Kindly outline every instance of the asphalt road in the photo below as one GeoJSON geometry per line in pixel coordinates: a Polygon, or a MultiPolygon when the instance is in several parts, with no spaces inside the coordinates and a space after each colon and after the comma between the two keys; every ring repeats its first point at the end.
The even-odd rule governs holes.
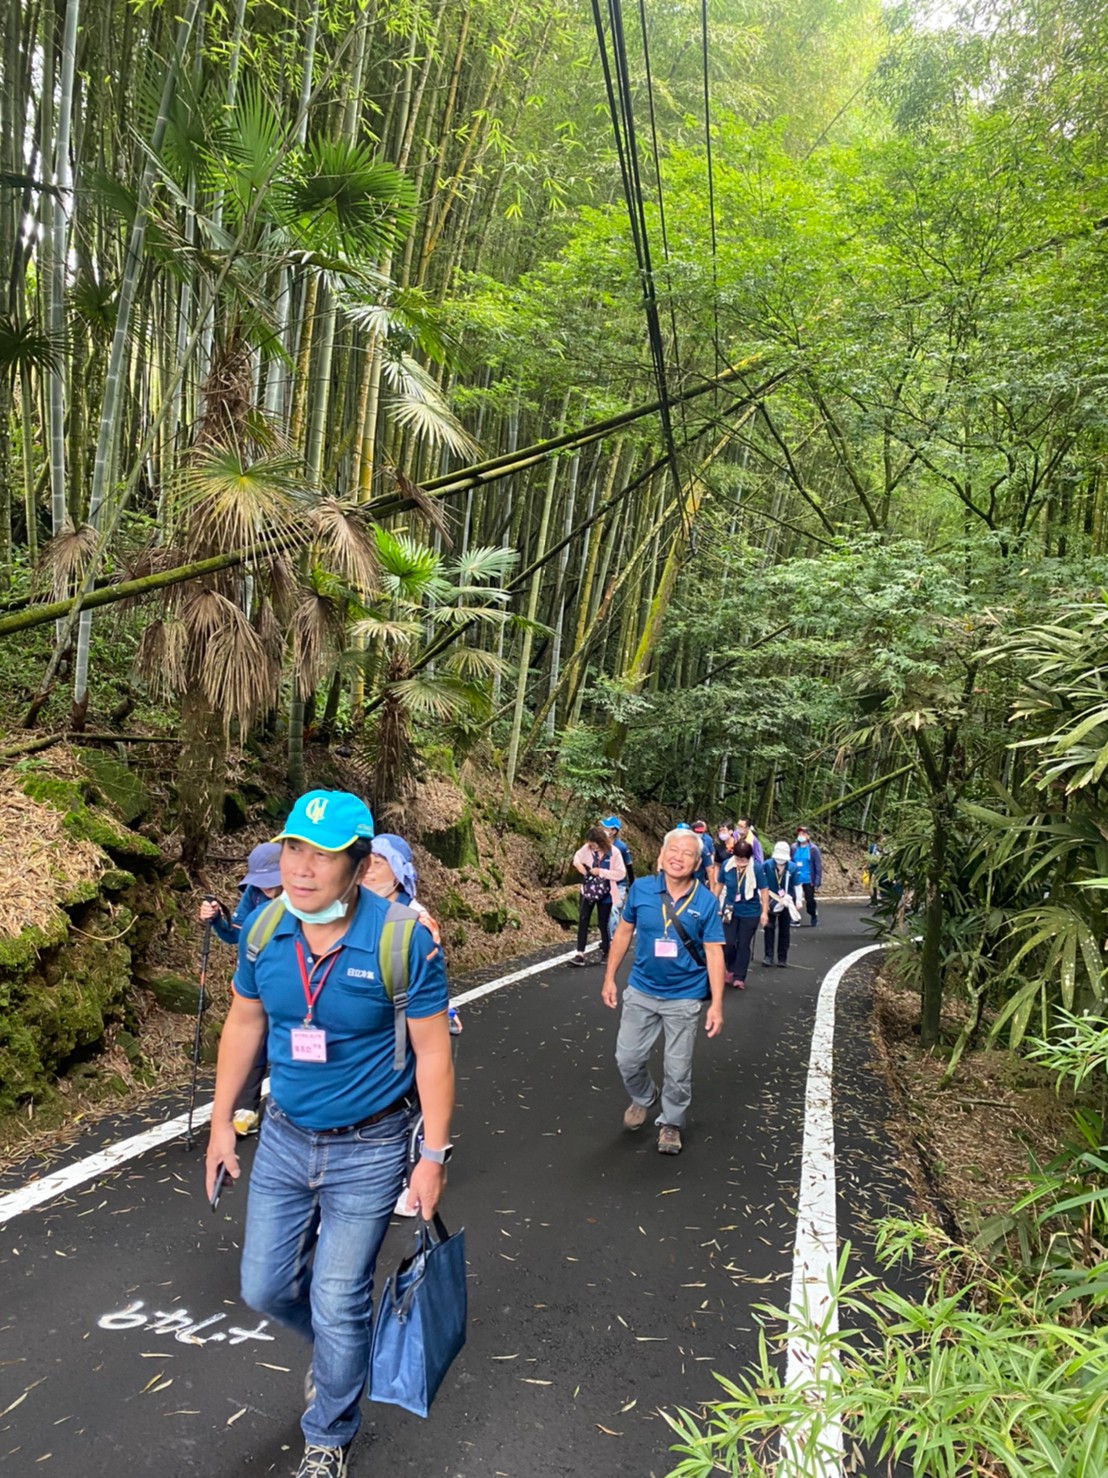
{"type": "MultiPolygon", "coordinates": [[[[788,970],[753,968],[746,992],[728,992],[724,1035],[698,1044],[692,1117],[680,1158],[658,1156],[650,1127],[630,1135],[620,1126],[625,1099],[612,1058],[618,1017],[599,1003],[600,968],[555,967],[467,1006],[458,1058],[457,1150],[443,1212],[450,1227],[465,1224],[470,1270],[470,1337],[426,1422],[390,1407],[368,1405],[350,1468],[355,1478],[377,1473],[476,1478],[661,1478],[673,1466],[670,1431],[658,1408],[696,1407],[718,1391],[712,1373],[735,1374],[757,1350],[757,1305],[788,1302],[807,1063],[817,990],[825,968],[864,941],[859,908],[826,903],[819,929],[798,931],[788,970]]],[[[264,1322],[236,1300],[244,1189],[233,1190],[213,1217],[202,1194],[200,1144],[190,1153],[179,1140],[0,1227],[0,1472],[121,1478],[292,1474],[302,1449],[298,1421],[306,1350],[292,1335],[264,1322]]],[[[869,1063],[865,964],[840,987],[836,1040],[836,1136],[839,1159],[839,1231],[867,1262],[869,1218],[904,1204],[906,1193],[884,1134],[884,1092],[869,1063]]],[[[408,1249],[410,1225],[397,1222],[382,1255],[381,1278],[408,1249]]],[[[120,1120],[112,1129],[122,1135],[142,1125],[120,1120]]],[[[103,1128],[83,1148],[101,1148],[103,1128]]]]}

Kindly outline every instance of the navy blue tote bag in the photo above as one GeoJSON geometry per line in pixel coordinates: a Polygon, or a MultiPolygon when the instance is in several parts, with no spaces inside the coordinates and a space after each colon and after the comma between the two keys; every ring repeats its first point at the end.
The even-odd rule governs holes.
{"type": "Polygon", "coordinates": [[[415,1250],[387,1281],[378,1304],[372,1335],[370,1369],[367,1394],[371,1400],[400,1406],[424,1418],[450,1365],[464,1345],[466,1336],[467,1306],[464,1228],[451,1236],[437,1213],[432,1223],[421,1222],[415,1250]]]}

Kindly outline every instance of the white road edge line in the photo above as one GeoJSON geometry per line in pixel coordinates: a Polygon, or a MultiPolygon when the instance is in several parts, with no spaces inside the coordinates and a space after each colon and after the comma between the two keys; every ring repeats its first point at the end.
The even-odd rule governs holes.
{"type": "MultiPolygon", "coordinates": [[[[64,1167],[0,1197],[0,1227],[17,1216],[184,1134],[188,1124],[188,1114],[183,1114],[64,1167]]],[[[570,951],[486,983],[451,998],[451,1005],[461,1006],[557,965],[565,964],[573,958],[575,951],[570,951]]],[[[196,1108],[191,1119],[195,1131],[210,1121],[213,1106],[210,1102],[196,1108]]],[[[599,947],[596,943],[586,946],[586,953],[599,947]]],[[[262,1092],[268,1092],[267,1079],[262,1092]]]]}
{"type": "MultiPolygon", "coordinates": [[[[831,1306],[830,1282],[838,1263],[836,1160],[832,1095],[834,1034],[837,991],[847,972],[863,958],[886,947],[881,943],[859,948],[836,962],[824,975],[817,1003],[807,1077],[801,1175],[789,1313],[795,1318],[807,1318],[815,1328],[834,1334],[838,1330],[837,1311],[831,1306]]],[[[843,1445],[841,1429],[813,1420],[819,1428],[819,1450],[805,1454],[806,1437],[800,1433],[791,1443],[782,1443],[783,1477],[794,1466],[808,1478],[841,1478],[843,1445]]],[[[816,1377],[817,1347],[808,1339],[795,1334],[788,1342],[786,1384],[804,1386],[816,1377]]],[[[833,1380],[832,1369],[818,1371],[820,1379],[833,1380]]]]}

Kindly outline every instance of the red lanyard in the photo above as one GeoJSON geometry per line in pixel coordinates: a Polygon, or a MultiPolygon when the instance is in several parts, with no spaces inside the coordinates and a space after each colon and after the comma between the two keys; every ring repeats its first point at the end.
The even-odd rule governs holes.
{"type": "Polygon", "coordinates": [[[298,963],[307,1009],[307,1014],[304,1020],[304,1026],[311,1026],[313,1009],[321,991],[341,951],[337,947],[330,956],[330,960],[313,991],[311,987],[312,975],[316,967],[314,964],[311,974],[307,969],[300,941],[298,939],[295,944],[298,963]]]}

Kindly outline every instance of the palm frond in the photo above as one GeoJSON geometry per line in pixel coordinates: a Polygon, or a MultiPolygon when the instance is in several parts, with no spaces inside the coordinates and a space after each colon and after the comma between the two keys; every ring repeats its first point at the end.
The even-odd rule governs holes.
{"type": "Polygon", "coordinates": [[[39,326],[33,318],[23,318],[11,313],[0,314],[0,372],[15,378],[24,368],[44,374],[56,373],[60,366],[65,347],[64,338],[51,334],[39,326]]]}
{"type": "Polygon", "coordinates": [[[187,669],[193,672],[214,712],[221,715],[226,728],[235,720],[244,729],[275,703],[279,676],[263,641],[239,606],[215,590],[199,587],[182,603],[181,619],[187,633],[189,655],[187,669]]]}
{"type": "Polygon", "coordinates": [[[445,670],[458,677],[468,681],[479,680],[496,676],[505,677],[511,672],[511,664],[496,653],[469,646],[456,646],[443,663],[445,670]]]}
{"type": "Polygon", "coordinates": [[[343,602],[317,590],[305,589],[301,593],[292,621],[292,656],[293,676],[298,696],[304,699],[316,688],[333,665],[344,646],[343,602]]]}
{"type": "Polygon", "coordinates": [[[335,498],[324,498],[313,509],[308,520],[313,542],[321,560],[357,590],[370,594],[378,586],[380,575],[377,547],[367,532],[364,514],[354,505],[348,505],[335,498]]]}
{"type": "Polygon", "coordinates": [[[167,619],[155,620],[144,627],[133,662],[135,673],[148,685],[154,698],[169,702],[175,699],[184,691],[187,679],[187,656],[188,638],[184,622],[177,616],[167,619]]]}
{"type": "Polygon", "coordinates": [[[291,622],[300,587],[295,569],[289,557],[282,553],[267,561],[262,578],[272,603],[276,621],[285,628],[291,622]]]}
{"type": "Polygon", "coordinates": [[[373,530],[382,578],[382,588],[391,596],[413,601],[420,601],[429,590],[439,591],[448,587],[442,577],[442,559],[431,548],[420,543],[402,531],[391,531],[378,524],[373,530]]]}
{"type": "Polygon", "coordinates": [[[464,586],[484,585],[507,578],[519,563],[519,555],[516,550],[500,546],[477,546],[469,549],[452,562],[451,571],[464,586]]]}
{"type": "Polygon", "coordinates": [[[73,594],[79,586],[98,543],[97,531],[90,525],[84,524],[75,529],[68,522],[64,529],[45,545],[41,553],[40,569],[49,576],[53,600],[61,600],[73,594]]]}
{"type": "MultiPolygon", "coordinates": [[[[511,613],[500,608],[487,606],[472,606],[471,605],[437,606],[428,613],[430,620],[437,626],[463,626],[473,622],[495,626],[509,624],[514,619],[511,613]]],[[[546,633],[549,629],[534,622],[536,632],[546,633]]]]}
{"type": "Polygon", "coordinates": [[[462,358],[457,343],[444,326],[442,311],[419,288],[402,288],[380,276],[371,296],[361,294],[355,289],[347,289],[339,294],[339,309],[347,319],[362,329],[371,338],[383,343],[387,341],[416,349],[427,358],[438,364],[459,367],[462,358]]]}
{"type": "Polygon", "coordinates": [[[263,597],[258,603],[251,621],[267,654],[271,666],[275,668],[280,666],[284,651],[285,639],[271,599],[263,597]]]}
{"type": "Polygon", "coordinates": [[[280,215],[295,236],[307,246],[337,249],[354,257],[381,252],[400,243],[411,223],[415,199],[413,185],[391,164],[375,159],[366,144],[318,137],[310,143],[299,171],[281,182],[278,193],[280,215]]]}
{"type": "Polygon", "coordinates": [[[423,628],[420,621],[397,619],[371,614],[363,619],[353,622],[349,629],[354,638],[389,648],[408,647],[422,635],[423,628]]]}
{"type": "Polygon", "coordinates": [[[187,462],[177,481],[175,492],[179,515],[187,527],[189,548],[203,553],[231,551],[259,544],[275,554],[303,531],[307,491],[297,459],[286,455],[263,457],[250,461],[238,448],[209,445],[187,462]]]}
{"type": "Polygon", "coordinates": [[[407,353],[385,355],[382,364],[383,376],[393,393],[385,400],[386,411],[396,422],[432,446],[444,445],[457,454],[472,457],[480,455],[480,446],[461,425],[432,376],[407,353]]]}
{"type": "Polygon", "coordinates": [[[420,515],[438,531],[441,539],[447,548],[452,548],[447,521],[441,502],[429,496],[419,485],[415,483],[401,470],[393,465],[388,468],[402,496],[411,501],[420,515]]]}
{"type": "Polygon", "coordinates": [[[427,722],[446,723],[462,716],[470,706],[471,695],[466,685],[452,678],[431,678],[422,673],[388,684],[388,691],[415,719],[427,722]]]}
{"type": "Polygon", "coordinates": [[[246,77],[238,89],[235,104],[226,117],[218,157],[212,161],[216,182],[223,192],[226,213],[233,222],[241,221],[249,212],[259,194],[265,195],[274,178],[274,159],[279,157],[283,145],[286,126],[279,112],[270,101],[256,77],[246,77]]]}

